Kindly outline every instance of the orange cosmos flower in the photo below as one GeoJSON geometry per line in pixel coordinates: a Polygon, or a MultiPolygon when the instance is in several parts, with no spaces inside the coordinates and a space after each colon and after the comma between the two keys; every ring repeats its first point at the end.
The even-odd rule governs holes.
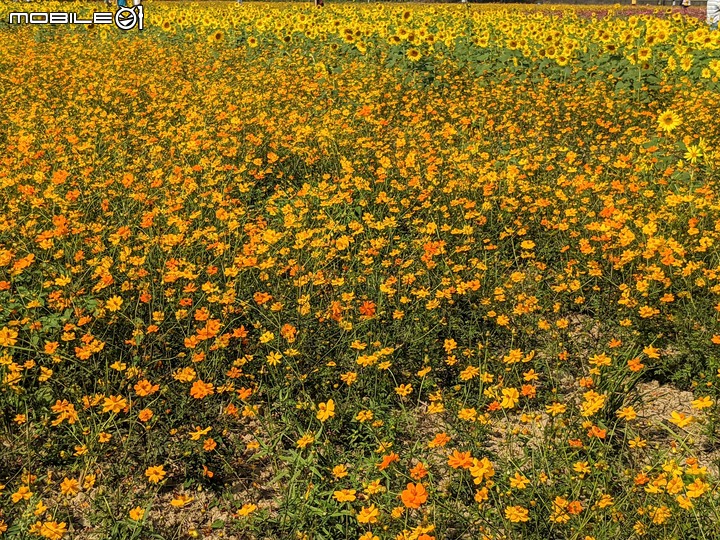
{"type": "Polygon", "coordinates": [[[460,452],[455,449],[448,459],[448,463],[451,467],[456,469],[461,468],[469,468],[473,466],[473,459],[470,452],[460,452]]]}
{"type": "Polygon", "coordinates": [[[197,335],[198,339],[202,340],[206,340],[211,339],[217,335],[220,331],[221,325],[220,321],[213,319],[211,319],[206,322],[206,325],[198,330],[197,335]]]}
{"type": "Polygon", "coordinates": [[[415,484],[409,482],[406,489],[401,494],[401,500],[406,507],[416,509],[426,502],[428,498],[427,492],[422,484],[419,483],[415,484]]]}
{"type": "Polygon", "coordinates": [[[422,462],[418,462],[410,471],[410,476],[415,480],[420,480],[428,475],[428,470],[422,462]]]}
{"type": "Polygon", "coordinates": [[[429,448],[443,447],[452,439],[445,433],[437,433],[433,440],[428,443],[429,448]]]}
{"type": "Polygon", "coordinates": [[[253,296],[253,298],[257,304],[262,305],[266,303],[272,299],[272,295],[268,293],[262,292],[256,292],[253,296]]]}
{"type": "Polygon", "coordinates": [[[280,332],[281,336],[285,339],[290,343],[292,343],[295,341],[297,330],[292,324],[285,324],[281,327],[280,332]]]}
{"type": "Polygon", "coordinates": [[[569,514],[579,514],[583,509],[582,505],[580,501],[574,501],[568,504],[567,509],[566,509],[569,514]]]}
{"type": "Polygon", "coordinates": [[[646,367],[644,365],[639,358],[635,357],[627,362],[628,367],[631,371],[635,372],[639,371],[644,367],[646,367]]]}
{"type": "Polygon", "coordinates": [[[376,312],[376,306],[374,302],[370,301],[364,301],[362,305],[360,306],[359,310],[360,314],[364,317],[370,318],[374,316],[376,312]]]}
{"type": "Polygon", "coordinates": [[[216,441],[215,440],[211,438],[206,438],[203,444],[203,449],[206,451],[211,451],[215,449],[217,445],[216,441]]]}
{"type": "Polygon", "coordinates": [[[138,396],[143,397],[150,395],[158,391],[160,387],[159,385],[153,385],[150,381],[146,380],[142,380],[134,385],[134,390],[138,396]]]}
{"type": "Polygon", "coordinates": [[[202,399],[205,397],[214,393],[214,386],[210,383],[206,383],[200,380],[194,382],[191,388],[190,392],[191,396],[197,399],[202,399]]]}
{"type": "Polygon", "coordinates": [[[389,467],[391,463],[396,462],[394,461],[399,461],[399,455],[392,451],[391,453],[384,456],[382,462],[377,465],[378,469],[383,470],[389,467]]]}

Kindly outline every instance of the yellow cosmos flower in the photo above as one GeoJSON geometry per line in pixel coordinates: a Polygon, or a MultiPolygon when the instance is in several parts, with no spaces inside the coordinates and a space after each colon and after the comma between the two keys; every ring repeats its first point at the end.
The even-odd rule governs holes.
{"type": "Polygon", "coordinates": [[[318,406],[318,411],[316,417],[322,422],[324,422],[335,415],[335,406],[334,401],[331,399],[324,403],[320,403],[318,406]]]}
{"type": "Polygon", "coordinates": [[[314,437],[312,433],[308,433],[304,435],[303,435],[296,443],[299,448],[303,449],[314,442],[314,437]]]}
{"type": "Polygon", "coordinates": [[[39,530],[39,534],[45,538],[49,540],[61,540],[67,533],[67,525],[65,522],[47,521],[48,522],[43,522],[39,530]]]}
{"type": "Polygon", "coordinates": [[[151,466],[146,469],[145,474],[151,483],[158,483],[164,479],[167,473],[166,473],[162,464],[158,466],[151,466]]]}
{"type": "Polygon", "coordinates": [[[625,407],[620,409],[616,411],[616,415],[620,418],[625,419],[623,420],[629,421],[633,420],[637,418],[637,414],[633,407],[629,406],[630,407],[625,407]]]}
{"type": "Polygon", "coordinates": [[[333,497],[339,502],[352,502],[356,500],[356,490],[348,489],[342,489],[344,490],[334,491],[333,497]]]}
{"type": "Polygon", "coordinates": [[[502,391],[502,396],[501,407],[504,408],[510,409],[515,407],[519,399],[520,395],[517,389],[513,388],[504,388],[502,391]]]}
{"type": "Polygon", "coordinates": [[[401,384],[400,386],[395,389],[395,391],[399,396],[403,397],[407,396],[412,393],[413,389],[413,388],[412,384],[401,384]]]}
{"type": "Polygon", "coordinates": [[[245,517],[248,516],[254,512],[258,509],[257,505],[252,503],[246,503],[237,511],[237,515],[241,517],[245,517]]]}
{"type": "Polygon", "coordinates": [[[378,508],[373,504],[368,507],[364,507],[357,515],[357,519],[359,523],[366,524],[370,524],[377,523],[380,512],[378,508]]]}
{"type": "Polygon", "coordinates": [[[16,330],[5,327],[0,330],[0,346],[5,347],[13,347],[17,342],[18,333],[16,330]]]}
{"type": "Polygon", "coordinates": [[[699,410],[712,407],[714,405],[714,401],[709,396],[705,396],[692,401],[691,404],[692,407],[699,410]]]}
{"type": "Polygon", "coordinates": [[[184,507],[194,500],[193,497],[183,493],[174,498],[170,502],[171,506],[178,508],[184,507]]]}
{"type": "Polygon", "coordinates": [[[676,411],[673,411],[669,420],[672,423],[676,425],[681,428],[683,428],[687,426],[694,421],[694,417],[683,414],[685,413],[680,413],[676,411]]]}
{"type": "Polygon", "coordinates": [[[115,312],[119,311],[123,303],[123,299],[119,296],[115,295],[108,300],[105,305],[106,309],[111,312],[115,312]]]}
{"type": "Polygon", "coordinates": [[[505,508],[504,514],[507,519],[514,523],[523,522],[529,521],[529,510],[521,506],[509,506],[505,508]]]}

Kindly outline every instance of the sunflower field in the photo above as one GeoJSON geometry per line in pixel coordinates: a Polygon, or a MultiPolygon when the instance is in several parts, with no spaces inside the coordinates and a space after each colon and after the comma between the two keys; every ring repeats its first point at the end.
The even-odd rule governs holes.
{"type": "Polygon", "coordinates": [[[144,28],[122,31],[112,25],[10,25],[12,11],[106,12],[101,3],[4,3],[0,11],[0,539],[505,540],[711,539],[720,537],[720,34],[692,11],[610,7],[386,4],[180,3],[146,2],[144,28]]]}

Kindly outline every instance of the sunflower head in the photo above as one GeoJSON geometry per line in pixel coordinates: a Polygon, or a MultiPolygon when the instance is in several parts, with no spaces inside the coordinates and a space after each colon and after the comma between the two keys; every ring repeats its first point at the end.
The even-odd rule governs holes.
{"type": "Polygon", "coordinates": [[[407,51],[407,55],[408,59],[414,62],[416,62],[421,58],[421,54],[420,51],[414,48],[412,48],[407,51]]]}
{"type": "Polygon", "coordinates": [[[666,110],[658,116],[658,124],[661,129],[669,133],[677,127],[682,123],[681,117],[674,111],[670,110],[666,110]]]}

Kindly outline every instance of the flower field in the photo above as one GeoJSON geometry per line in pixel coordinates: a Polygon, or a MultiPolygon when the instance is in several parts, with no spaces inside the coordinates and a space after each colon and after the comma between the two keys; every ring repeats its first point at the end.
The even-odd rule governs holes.
{"type": "MultiPolygon", "coordinates": [[[[34,4],[3,4],[0,13],[0,539],[88,539],[507,540],[708,539],[720,537],[720,87],[720,35],[699,18],[674,11],[614,7],[334,4],[318,9],[303,3],[148,3],[143,30],[120,31],[112,26],[10,25],[8,13],[34,4]]],[[[101,4],[43,3],[43,10],[90,12],[101,4]]]]}

